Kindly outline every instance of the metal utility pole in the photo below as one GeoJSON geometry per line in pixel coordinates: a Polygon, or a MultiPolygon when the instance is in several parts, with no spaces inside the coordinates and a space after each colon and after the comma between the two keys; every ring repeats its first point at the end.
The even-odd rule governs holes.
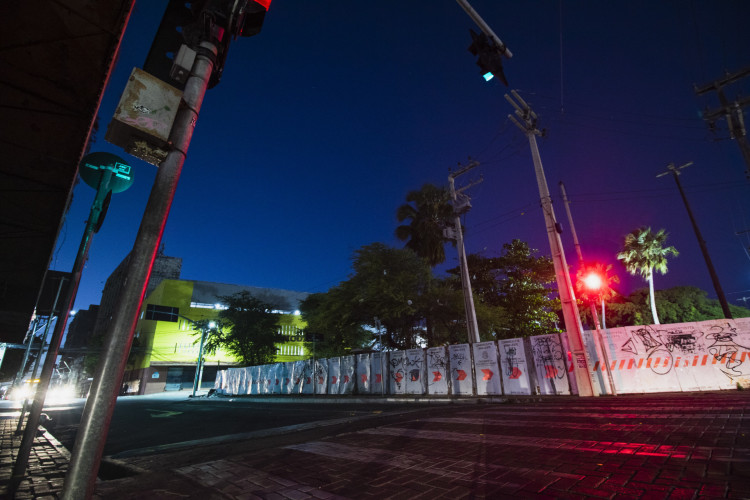
{"type": "Polygon", "coordinates": [[[120,305],[115,311],[106,334],[106,342],[79,428],[61,498],[69,500],[75,500],[92,497],[106,437],[130,350],[140,307],[172,202],[195,126],[217,55],[217,46],[211,41],[205,41],[200,44],[189,78],[186,83],[181,105],[175,119],[170,137],[173,148],[159,167],[134,245],[130,255],[125,282],[119,299],[120,305]]]}
{"type": "Polygon", "coordinates": [[[700,96],[713,90],[717,92],[721,107],[713,110],[706,109],[703,114],[703,118],[709,123],[709,129],[714,130],[716,121],[721,118],[726,119],[731,138],[737,141],[746,165],[746,177],[750,180],[750,144],[747,137],[747,132],[744,121],[744,108],[750,104],[750,96],[730,102],[725,96],[723,88],[750,75],[750,66],[732,74],[728,74],[723,78],[701,87],[695,87],[695,93],[700,96]]]}
{"type": "Polygon", "coordinates": [[[569,341],[572,349],[574,368],[580,396],[599,396],[593,383],[590,362],[584,347],[582,326],[571,279],[566,261],[549,191],[536,140],[536,136],[541,134],[536,125],[538,116],[519,95],[516,91],[511,90],[512,97],[505,93],[505,97],[515,110],[515,116],[508,115],[512,122],[528,137],[531,150],[542,207],[544,214],[549,242],[556,275],[562,310],[569,341]]]}
{"type": "Polygon", "coordinates": [[[32,403],[21,443],[8,487],[9,491],[14,492],[24,477],[31,449],[38,430],[39,422],[49,384],[51,380],[57,359],[58,353],[70,312],[74,304],[84,265],[86,261],[93,235],[98,228],[104,207],[105,199],[110,191],[110,181],[113,175],[112,170],[104,170],[100,180],[96,195],[91,207],[88,220],[78,250],[71,274],[71,283],[64,300],[51,338],[49,348],[42,369],[38,386],[32,403]]]}
{"type": "MultiPolygon", "coordinates": [[[[607,380],[609,384],[609,392],[614,395],[617,395],[609,361],[607,352],[604,346],[604,341],[597,315],[596,307],[593,301],[589,303],[596,334],[595,345],[598,355],[604,362],[607,374],[607,380]]],[[[559,183],[571,231],[580,266],[583,268],[585,265],[581,249],[575,228],[564,184],[561,180],[559,183]]],[[[602,295],[602,308],[604,307],[604,299],[602,295]]],[[[602,317],[605,312],[602,310],[602,317]]]]}
{"type": "Polygon", "coordinates": [[[452,173],[448,177],[451,197],[453,201],[454,221],[454,228],[453,232],[456,239],[460,265],[462,287],[464,296],[465,310],[467,322],[468,338],[469,343],[478,343],[480,340],[471,285],[469,275],[465,249],[462,233],[460,216],[471,208],[468,196],[462,192],[481,181],[474,182],[458,190],[455,189],[455,178],[469,171],[480,164],[475,161],[470,161],[469,164],[452,173]]]}
{"type": "Polygon", "coordinates": [[[708,269],[711,279],[725,318],[732,319],[732,315],[717,274],[711,260],[705,241],[702,236],[679,179],[680,171],[681,170],[693,164],[693,162],[689,162],[677,168],[672,162],[667,167],[667,171],[661,173],[656,176],[658,178],[667,175],[671,173],[676,183],[690,219],[692,225],[702,253],[708,269]]]}

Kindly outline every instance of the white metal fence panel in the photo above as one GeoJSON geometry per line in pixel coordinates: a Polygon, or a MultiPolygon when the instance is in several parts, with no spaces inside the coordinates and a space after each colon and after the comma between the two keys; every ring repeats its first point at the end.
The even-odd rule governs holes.
{"type": "Polygon", "coordinates": [[[505,339],[498,341],[501,369],[504,389],[504,393],[508,395],[531,395],[532,391],[530,375],[523,339],[519,338],[505,339]]]}
{"type": "Polygon", "coordinates": [[[449,392],[448,382],[450,378],[448,371],[448,358],[445,347],[434,347],[426,349],[427,373],[427,392],[432,395],[447,395],[449,392]]]}
{"type": "Polygon", "coordinates": [[[371,382],[370,353],[363,353],[361,354],[357,354],[356,359],[356,369],[357,373],[356,382],[357,392],[360,394],[370,394],[371,382]]]}
{"type": "Polygon", "coordinates": [[[418,395],[425,394],[426,390],[425,381],[425,350],[421,349],[412,349],[406,350],[406,368],[405,373],[406,383],[405,392],[408,394],[414,394],[418,395]]]}
{"type": "Polygon", "coordinates": [[[405,394],[406,386],[406,355],[405,351],[392,351],[388,353],[389,355],[389,361],[388,365],[389,371],[389,394],[405,394]]]}
{"type": "Polygon", "coordinates": [[[340,356],[340,373],[339,394],[353,394],[356,382],[355,361],[355,355],[340,356]]]}
{"type": "Polygon", "coordinates": [[[560,336],[555,334],[532,336],[530,340],[532,351],[532,356],[535,366],[537,377],[537,382],[541,394],[570,394],[570,389],[567,374],[568,365],[567,360],[567,353],[563,348],[560,336]]]}
{"type": "Polygon", "coordinates": [[[387,374],[388,365],[387,358],[387,353],[380,351],[382,352],[373,352],[370,356],[370,374],[371,378],[370,391],[371,394],[380,394],[382,395],[386,393],[388,379],[387,374]]]}
{"type": "Polygon", "coordinates": [[[455,395],[473,395],[473,375],[471,357],[471,353],[469,344],[448,345],[449,353],[449,359],[451,374],[452,393],[455,395]]]}
{"type": "Polygon", "coordinates": [[[477,395],[501,395],[502,391],[501,376],[498,362],[497,347],[494,341],[486,341],[472,344],[476,379],[476,385],[477,395]]]}

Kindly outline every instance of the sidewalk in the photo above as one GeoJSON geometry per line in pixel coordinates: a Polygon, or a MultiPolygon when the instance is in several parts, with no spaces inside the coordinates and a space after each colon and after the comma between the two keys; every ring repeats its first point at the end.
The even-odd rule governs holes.
{"type": "MultiPolygon", "coordinates": [[[[39,433],[35,440],[30,453],[26,476],[20,484],[15,499],[55,499],[57,493],[61,491],[70,458],[69,452],[48,432],[44,431],[39,433]]],[[[1,433],[0,442],[0,498],[7,498],[7,487],[21,442],[22,434],[16,434],[19,413],[7,413],[0,416],[1,433]]]]}
{"type": "MultiPolygon", "coordinates": [[[[284,440],[263,449],[249,451],[238,441],[220,459],[209,459],[199,447],[124,459],[139,475],[98,482],[95,499],[282,499],[543,498],[596,498],[677,499],[750,498],[750,390],[703,393],[631,395],[599,398],[549,397],[506,404],[456,405],[392,422],[360,427],[308,440],[284,440]]],[[[17,498],[53,498],[60,489],[68,458],[50,435],[44,435],[35,444],[29,466],[30,478],[23,482],[17,498]]],[[[16,420],[3,419],[2,458],[4,480],[9,476],[12,463],[10,448],[16,420]]]]}

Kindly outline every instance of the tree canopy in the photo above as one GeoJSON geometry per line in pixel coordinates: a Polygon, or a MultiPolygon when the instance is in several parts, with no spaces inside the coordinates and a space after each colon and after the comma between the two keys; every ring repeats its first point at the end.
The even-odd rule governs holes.
{"type": "Polygon", "coordinates": [[[504,244],[502,254],[497,257],[487,258],[476,255],[469,255],[467,259],[473,290],[481,303],[499,308],[499,321],[494,325],[497,338],[525,337],[561,331],[557,328],[559,301],[550,296],[555,290],[556,278],[551,258],[534,255],[539,251],[530,249],[527,243],[515,238],[509,243],[504,244]]]}
{"type": "Polygon", "coordinates": [[[406,242],[406,247],[412,250],[419,256],[425,259],[431,267],[444,262],[446,257],[444,247],[445,243],[451,241],[445,237],[443,230],[447,227],[452,225],[454,215],[450,194],[447,189],[427,183],[419,190],[410,191],[406,197],[407,203],[400,206],[397,210],[397,219],[400,223],[408,220],[408,224],[399,225],[395,231],[396,238],[406,242]]]}
{"type": "Polygon", "coordinates": [[[639,275],[648,281],[649,285],[651,309],[654,323],[659,325],[659,321],[654,294],[653,272],[656,271],[664,275],[667,271],[667,258],[670,254],[676,256],[680,253],[672,246],[664,247],[667,237],[665,230],[661,229],[655,233],[648,227],[644,226],[633,231],[625,236],[623,250],[617,254],[617,258],[623,262],[627,271],[632,275],[639,275]]]}
{"type": "MultiPolygon", "coordinates": [[[[219,318],[215,327],[209,328],[207,319],[194,324],[195,334],[200,336],[205,327],[207,333],[204,351],[210,354],[215,353],[217,349],[222,348],[235,356],[245,365],[260,365],[274,362],[276,354],[276,348],[275,344],[278,339],[278,323],[279,315],[272,312],[273,306],[243,290],[233,295],[220,297],[221,302],[227,307],[219,313],[219,318]]],[[[200,341],[199,337],[196,342],[200,341]]]]}

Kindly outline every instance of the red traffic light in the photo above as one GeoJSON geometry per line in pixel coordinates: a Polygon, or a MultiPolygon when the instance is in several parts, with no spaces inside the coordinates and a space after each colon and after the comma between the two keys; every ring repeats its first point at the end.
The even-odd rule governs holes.
{"type": "Polygon", "coordinates": [[[583,282],[586,287],[591,290],[598,290],[603,286],[603,281],[602,277],[597,273],[592,271],[583,277],[583,282]]]}

